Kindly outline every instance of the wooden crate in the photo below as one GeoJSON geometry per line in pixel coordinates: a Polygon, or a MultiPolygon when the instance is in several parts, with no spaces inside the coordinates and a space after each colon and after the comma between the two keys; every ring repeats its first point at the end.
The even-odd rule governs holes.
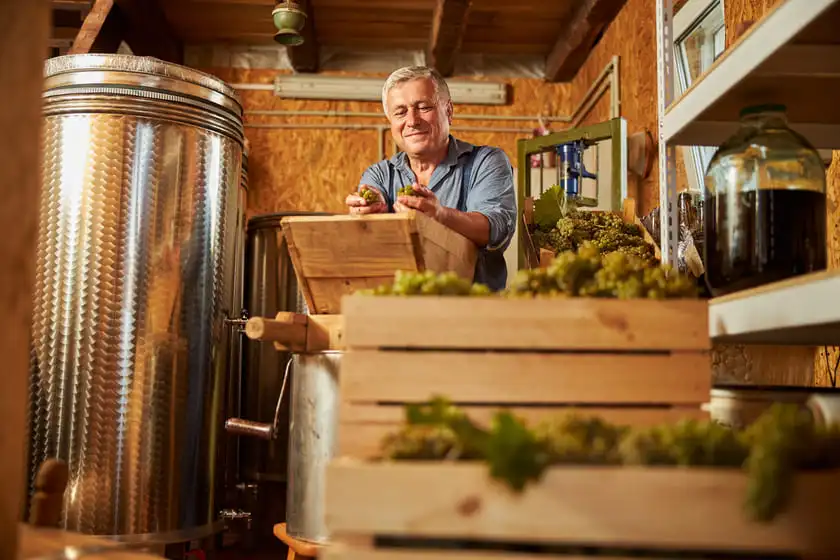
{"type": "Polygon", "coordinates": [[[463,236],[420,213],[412,211],[406,213],[363,216],[348,215],[328,216],[297,216],[284,218],[281,223],[298,281],[311,314],[335,314],[340,312],[341,297],[357,290],[392,282],[396,270],[413,271],[431,270],[437,272],[453,271],[465,279],[473,280],[477,251],[475,245],[463,236]]]}
{"type": "Polygon", "coordinates": [[[766,555],[786,553],[811,558],[840,558],[840,532],[836,528],[836,514],[840,512],[840,471],[827,471],[798,475],[789,507],[769,524],[751,522],[743,509],[747,483],[746,475],[735,469],[634,468],[628,467],[556,467],[546,472],[542,480],[518,495],[490,477],[484,464],[419,462],[374,463],[338,459],[327,468],[326,521],[336,544],[326,549],[326,560],[419,560],[426,557],[439,560],[544,559],[570,560],[568,556],[537,556],[513,553],[454,551],[443,552],[372,548],[371,537],[379,536],[529,543],[640,549],[748,552],[766,555]]]}
{"type": "Polygon", "coordinates": [[[341,367],[340,455],[355,457],[376,457],[382,438],[402,424],[404,404],[425,401],[439,394],[462,406],[480,422],[487,422],[498,408],[508,408],[533,422],[572,409],[620,423],[641,425],[685,418],[707,418],[701,406],[709,400],[711,373],[706,302],[698,300],[673,301],[584,299],[510,299],[490,297],[387,297],[350,296],[343,299],[345,353],[341,367]]]}

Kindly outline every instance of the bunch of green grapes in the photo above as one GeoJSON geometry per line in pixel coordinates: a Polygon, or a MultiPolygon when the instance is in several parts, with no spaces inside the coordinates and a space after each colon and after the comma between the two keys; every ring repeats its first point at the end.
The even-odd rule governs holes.
{"type": "Polygon", "coordinates": [[[644,238],[642,230],[637,225],[625,223],[620,215],[610,212],[572,210],[557,222],[551,230],[536,230],[533,234],[534,241],[540,247],[558,253],[577,250],[584,244],[590,242],[595,244],[603,254],[618,251],[641,257],[652,262],[657,261],[653,248],[644,238]]]}
{"type": "Polygon", "coordinates": [[[375,188],[369,187],[365,185],[361,187],[359,191],[359,195],[369,204],[374,204],[380,201],[380,197],[379,193],[375,188]]]}
{"type": "Polygon", "coordinates": [[[412,185],[406,185],[398,190],[397,195],[398,196],[414,196],[415,192],[412,185]]]}
{"type": "Polygon", "coordinates": [[[685,419],[672,424],[664,424],[628,432],[618,448],[622,463],[628,465],[716,466],[737,468],[742,465],[748,454],[748,448],[735,430],[710,420],[685,419]]]}
{"type": "Polygon", "coordinates": [[[486,285],[473,283],[462,278],[453,272],[436,273],[431,271],[416,272],[396,271],[393,283],[381,285],[373,289],[361,290],[356,293],[367,295],[415,296],[420,295],[449,296],[469,296],[488,295],[492,292],[486,285]]]}
{"type": "Polygon", "coordinates": [[[603,254],[595,243],[583,242],[575,253],[570,251],[558,254],[546,269],[520,270],[506,292],[510,296],[556,295],[627,299],[643,298],[660,299],[698,297],[697,285],[692,279],[654,261],[623,251],[619,251],[603,254]]]}
{"type": "Polygon", "coordinates": [[[447,426],[439,425],[408,425],[396,433],[387,435],[382,443],[382,451],[385,458],[396,460],[433,460],[454,459],[460,448],[458,437],[452,429],[447,426]]]}
{"type": "Polygon", "coordinates": [[[549,457],[548,461],[550,465],[569,464],[619,464],[618,444],[629,428],[610,424],[597,417],[585,417],[575,414],[567,414],[558,418],[546,420],[537,425],[534,430],[537,437],[545,446],[549,457]]]}

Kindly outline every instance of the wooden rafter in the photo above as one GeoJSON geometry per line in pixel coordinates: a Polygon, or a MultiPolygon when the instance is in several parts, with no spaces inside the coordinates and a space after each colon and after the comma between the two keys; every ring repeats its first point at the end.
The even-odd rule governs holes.
{"type": "Polygon", "coordinates": [[[291,65],[296,72],[311,73],[318,72],[319,68],[320,50],[317,38],[315,17],[312,0],[310,0],[303,5],[307,13],[306,23],[301,31],[301,35],[304,40],[303,44],[293,47],[286,47],[291,65]]]}
{"type": "Polygon", "coordinates": [[[437,0],[433,16],[432,26],[430,38],[426,51],[426,64],[436,69],[445,77],[451,76],[454,71],[456,58],[461,46],[468,19],[472,0],[437,0]]]}
{"type": "Polygon", "coordinates": [[[67,54],[84,54],[98,52],[115,52],[119,45],[125,24],[120,15],[114,11],[114,0],[96,0],[86,17],[67,54]]]}
{"type": "Polygon", "coordinates": [[[583,64],[600,35],[618,14],[627,0],[579,0],[580,5],[560,34],[559,38],[546,60],[545,72],[546,80],[551,81],[568,81],[572,79],[583,64]]]}

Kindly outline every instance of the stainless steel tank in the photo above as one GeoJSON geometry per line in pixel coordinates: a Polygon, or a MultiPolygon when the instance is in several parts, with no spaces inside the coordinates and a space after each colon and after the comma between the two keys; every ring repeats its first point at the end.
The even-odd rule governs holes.
{"type": "Polygon", "coordinates": [[[73,531],[155,542],[180,542],[205,537],[219,528],[217,494],[224,453],[221,441],[231,330],[226,319],[238,316],[236,269],[237,221],[242,219],[239,188],[243,140],[242,108],[233,90],[215,77],[154,59],[119,55],[79,55],[49,59],[45,66],[43,170],[32,338],[30,457],[32,473],[47,457],[60,457],[69,463],[70,479],[64,505],[63,526],[73,531]]]}

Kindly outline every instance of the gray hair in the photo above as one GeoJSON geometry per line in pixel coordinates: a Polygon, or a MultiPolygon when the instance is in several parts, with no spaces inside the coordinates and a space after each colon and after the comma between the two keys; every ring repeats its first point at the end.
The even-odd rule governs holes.
{"type": "Polygon", "coordinates": [[[424,66],[411,66],[401,68],[393,72],[386,80],[382,90],[382,104],[386,115],[388,111],[387,104],[387,96],[390,90],[403,83],[416,79],[431,79],[434,84],[436,96],[438,101],[451,101],[451,95],[447,83],[441,74],[433,68],[424,66]]]}

